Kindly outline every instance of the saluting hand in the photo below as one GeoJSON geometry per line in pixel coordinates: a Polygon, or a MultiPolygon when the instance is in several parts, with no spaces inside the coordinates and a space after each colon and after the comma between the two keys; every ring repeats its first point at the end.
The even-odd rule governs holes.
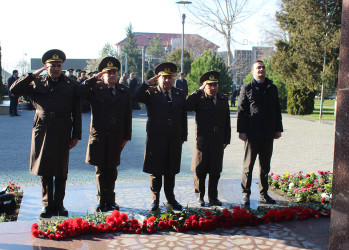
{"type": "Polygon", "coordinates": [[[199,89],[203,90],[205,88],[206,84],[207,83],[205,83],[201,85],[199,89]]]}
{"type": "Polygon", "coordinates": [[[102,76],[108,72],[109,71],[104,71],[100,72],[94,76],[97,80],[98,81],[102,76]]]}
{"type": "Polygon", "coordinates": [[[155,76],[145,82],[147,84],[151,86],[155,85],[157,83],[158,79],[160,76],[161,75],[156,75],[158,76],[155,76]]]}
{"type": "Polygon", "coordinates": [[[35,78],[39,76],[43,71],[47,70],[48,66],[45,65],[45,66],[33,72],[32,74],[35,78]]]}

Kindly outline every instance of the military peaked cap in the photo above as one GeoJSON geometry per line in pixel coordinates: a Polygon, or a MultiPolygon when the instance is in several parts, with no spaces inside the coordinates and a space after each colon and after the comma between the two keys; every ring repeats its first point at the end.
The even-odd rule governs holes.
{"type": "Polygon", "coordinates": [[[208,83],[218,83],[219,76],[220,76],[219,72],[215,71],[209,71],[205,73],[200,77],[200,82],[201,84],[208,83]]]}
{"type": "Polygon", "coordinates": [[[121,65],[119,61],[116,58],[112,57],[105,57],[101,62],[98,67],[98,71],[100,72],[108,70],[115,70],[119,71],[121,65]]]}
{"type": "Polygon", "coordinates": [[[177,70],[177,66],[173,63],[169,62],[165,62],[160,64],[155,67],[155,74],[158,75],[173,75],[175,74],[177,70]]]}
{"type": "Polygon", "coordinates": [[[56,49],[54,49],[46,52],[42,57],[42,63],[44,64],[50,62],[59,62],[63,63],[66,59],[66,56],[64,52],[60,50],[56,49]]]}

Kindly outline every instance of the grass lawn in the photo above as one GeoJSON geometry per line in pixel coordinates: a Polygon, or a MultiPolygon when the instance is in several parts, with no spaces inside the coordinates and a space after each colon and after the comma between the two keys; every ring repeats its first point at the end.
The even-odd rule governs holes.
{"type": "MultiPolygon", "coordinates": [[[[335,100],[324,100],[323,108],[322,112],[322,116],[321,120],[335,120],[334,112],[335,106],[335,100]]],[[[320,100],[318,99],[316,99],[314,105],[315,107],[313,113],[309,115],[298,115],[298,117],[306,118],[315,120],[319,120],[320,104],[320,100]]],[[[230,107],[230,111],[233,112],[237,112],[237,100],[236,102],[236,106],[234,107],[230,107]]],[[[287,111],[283,112],[286,113],[287,113],[287,111]]]]}
{"type": "MultiPolygon", "coordinates": [[[[335,120],[334,112],[335,108],[335,100],[324,100],[322,112],[322,116],[321,120],[335,120]]],[[[309,115],[299,115],[299,117],[301,117],[315,120],[319,120],[320,105],[320,101],[319,99],[315,99],[314,108],[313,113],[309,115]]]]}

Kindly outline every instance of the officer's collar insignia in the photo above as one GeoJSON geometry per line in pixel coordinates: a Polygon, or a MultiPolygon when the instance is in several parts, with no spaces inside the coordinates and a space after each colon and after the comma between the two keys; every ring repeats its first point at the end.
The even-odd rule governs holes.
{"type": "Polygon", "coordinates": [[[112,62],[109,61],[107,64],[107,67],[113,67],[114,66],[112,62]]]}

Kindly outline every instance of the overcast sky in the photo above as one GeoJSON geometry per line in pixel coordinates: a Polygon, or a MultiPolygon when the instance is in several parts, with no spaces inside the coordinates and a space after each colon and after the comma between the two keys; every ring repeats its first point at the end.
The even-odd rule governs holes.
{"type": "MultiPolygon", "coordinates": [[[[117,0],[63,0],[57,1],[31,0],[0,0],[0,39],[2,50],[2,66],[10,73],[21,59],[40,58],[47,50],[56,48],[63,50],[68,58],[98,58],[98,53],[103,47],[105,43],[115,44],[125,38],[125,29],[131,22],[136,32],[171,33],[182,33],[181,13],[183,9],[179,7],[176,0],[127,0],[123,1],[117,0]]],[[[235,39],[242,44],[243,39],[248,39],[256,43],[259,39],[260,24],[266,17],[274,14],[278,7],[278,0],[250,0],[253,8],[258,8],[259,12],[235,29],[235,39]]],[[[226,51],[223,37],[214,32],[194,24],[186,9],[187,19],[185,25],[185,33],[198,34],[220,46],[220,51],[226,51]]]]}

